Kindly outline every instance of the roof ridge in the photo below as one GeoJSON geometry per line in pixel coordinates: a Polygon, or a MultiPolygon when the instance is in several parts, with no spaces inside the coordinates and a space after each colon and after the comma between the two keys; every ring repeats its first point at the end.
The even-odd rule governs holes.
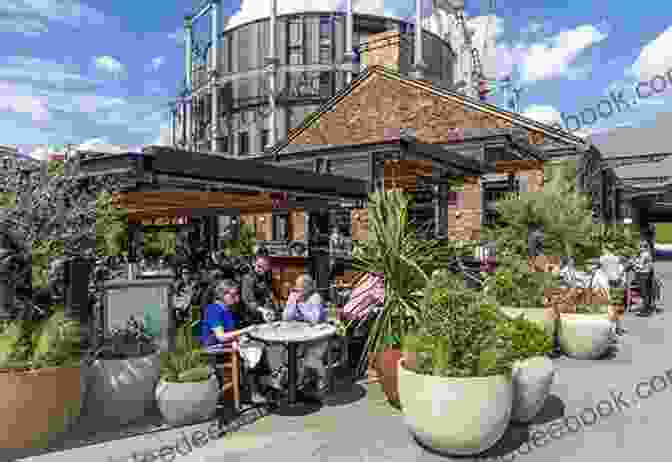
{"type": "Polygon", "coordinates": [[[584,146],[589,146],[593,144],[562,130],[542,123],[516,113],[510,112],[491,104],[478,101],[471,97],[440,86],[430,81],[408,78],[387,66],[377,64],[365,67],[363,72],[359,73],[352,82],[331,98],[312,113],[313,117],[308,117],[297,127],[289,132],[286,138],[277,144],[270,150],[269,154],[278,156],[281,150],[288,146],[297,136],[312,125],[321,115],[330,110],[362,83],[372,74],[381,74],[387,78],[393,78],[405,84],[426,90],[438,96],[443,97],[455,98],[474,110],[489,113],[494,116],[507,119],[516,125],[524,125],[517,128],[541,130],[555,139],[560,138],[584,146]]]}

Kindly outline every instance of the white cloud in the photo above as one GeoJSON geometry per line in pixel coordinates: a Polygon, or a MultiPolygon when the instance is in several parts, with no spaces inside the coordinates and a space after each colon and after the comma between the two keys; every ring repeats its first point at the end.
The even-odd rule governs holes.
{"type": "Polygon", "coordinates": [[[151,62],[151,66],[154,71],[158,70],[165,62],[165,57],[163,56],[159,56],[154,58],[153,58],[151,62]]]}
{"type": "MultiPolygon", "coordinates": [[[[577,66],[573,64],[580,55],[592,46],[606,39],[607,34],[593,25],[582,25],[570,30],[562,31],[554,36],[531,43],[519,42],[515,44],[505,43],[499,43],[496,47],[496,51],[483,59],[485,69],[489,69],[497,78],[501,78],[512,73],[517,66],[520,71],[521,80],[531,82],[550,79],[561,76],[565,76],[571,80],[582,80],[588,77],[592,70],[592,65],[577,66]]],[[[547,31],[545,24],[533,24],[527,26],[535,31],[547,31]]]]}
{"type": "Polygon", "coordinates": [[[37,123],[49,121],[51,117],[47,102],[45,98],[39,97],[26,92],[22,92],[20,87],[15,86],[8,82],[0,82],[0,110],[21,113],[30,114],[33,121],[37,123]]]}
{"type": "Polygon", "coordinates": [[[592,25],[581,25],[574,29],[561,32],[547,42],[534,44],[527,49],[522,61],[521,72],[524,81],[535,81],[548,79],[566,74],[570,66],[583,51],[608,37],[592,25]]]}
{"type": "Polygon", "coordinates": [[[626,74],[629,74],[638,81],[648,81],[657,75],[664,75],[669,72],[672,72],[672,53],[669,52],[672,48],[672,25],[652,41],[642,48],[641,53],[626,74]]]}
{"type": "Polygon", "coordinates": [[[94,64],[96,68],[102,71],[117,75],[117,76],[123,74],[125,71],[125,67],[121,62],[114,58],[110,56],[100,56],[94,58],[94,64]]]}
{"type": "Polygon", "coordinates": [[[28,35],[33,35],[40,32],[45,32],[47,27],[45,23],[49,21],[68,25],[72,27],[79,27],[84,24],[96,26],[103,25],[106,19],[103,13],[76,0],[3,0],[0,4],[0,16],[16,21],[16,28],[13,32],[22,32],[28,35]]]}

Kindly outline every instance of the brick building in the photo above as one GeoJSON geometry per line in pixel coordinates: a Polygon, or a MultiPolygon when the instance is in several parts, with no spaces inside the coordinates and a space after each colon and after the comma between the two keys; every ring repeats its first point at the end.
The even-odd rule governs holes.
{"type": "MultiPolygon", "coordinates": [[[[464,176],[463,190],[453,195],[425,194],[427,204],[418,206],[414,213],[432,221],[436,236],[446,235],[452,239],[479,239],[481,225],[494,219],[492,203],[505,191],[540,191],[543,187],[546,152],[570,156],[585,152],[589,147],[583,140],[563,131],[437,86],[430,81],[409,79],[403,69],[408,66],[403,40],[394,32],[384,32],[370,38],[366,51],[368,68],[350,85],[308,117],[267,155],[260,156],[263,160],[281,165],[368,180],[371,186],[399,187],[417,194],[430,191],[436,193],[451,176],[464,176]]],[[[350,231],[350,237],[355,240],[365,238],[366,209],[361,209],[340,220],[350,231]]],[[[335,217],[330,217],[330,226],[340,221],[335,217]]]]}

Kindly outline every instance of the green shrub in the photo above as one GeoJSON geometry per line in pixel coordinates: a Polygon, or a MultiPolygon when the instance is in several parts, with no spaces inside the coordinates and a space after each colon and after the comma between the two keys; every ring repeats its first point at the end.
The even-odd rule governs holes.
{"type": "Polygon", "coordinates": [[[168,382],[181,383],[205,381],[211,376],[212,372],[207,359],[200,349],[191,332],[191,326],[188,322],[178,330],[178,334],[176,340],[176,349],[172,352],[162,352],[160,356],[161,362],[161,378],[168,382]]]}
{"type": "Polygon", "coordinates": [[[515,318],[508,318],[502,323],[500,335],[511,340],[516,360],[523,360],[537,356],[541,356],[551,352],[553,347],[553,339],[545,332],[543,328],[532,322],[526,319],[522,315],[515,318]]]}
{"type": "Polygon", "coordinates": [[[560,281],[558,275],[544,272],[530,272],[528,261],[518,256],[505,253],[497,254],[497,267],[495,272],[485,276],[483,286],[485,293],[493,297],[500,306],[517,307],[544,307],[544,295],[547,288],[557,287],[560,281]]]}
{"type": "Polygon", "coordinates": [[[510,374],[513,363],[517,356],[510,336],[502,335],[503,317],[492,300],[473,290],[465,288],[459,274],[454,277],[443,274],[444,285],[436,286],[436,277],[429,286],[427,294],[422,304],[421,318],[417,329],[403,338],[402,346],[405,353],[414,353],[417,359],[414,369],[416,373],[448,377],[482,377],[503,374],[510,374]]]}
{"type": "Polygon", "coordinates": [[[610,303],[614,305],[625,305],[625,289],[623,288],[611,288],[610,291],[610,303]]]}
{"type": "Polygon", "coordinates": [[[66,318],[63,310],[57,310],[49,319],[42,321],[12,321],[4,324],[0,330],[0,368],[27,368],[34,369],[48,367],[70,366],[78,364],[82,356],[81,347],[81,331],[79,323],[66,318]]]}

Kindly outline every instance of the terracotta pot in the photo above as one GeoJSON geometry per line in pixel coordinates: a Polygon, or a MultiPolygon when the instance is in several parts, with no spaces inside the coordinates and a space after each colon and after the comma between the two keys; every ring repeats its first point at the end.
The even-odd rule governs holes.
{"type": "Polygon", "coordinates": [[[625,312],[625,308],[624,305],[610,305],[609,304],[607,314],[608,312],[608,318],[610,321],[614,321],[618,320],[622,318],[625,312]]]}
{"type": "Polygon", "coordinates": [[[402,355],[400,348],[389,348],[377,354],[374,365],[379,377],[382,388],[389,401],[393,404],[399,404],[398,381],[398,365],[402,355]]]}
{"type": "Polygon", "coordinates": [[[55,437],[70,429],[79,417],[82,406],[82,370],[78,367],[53,367],[41,369],[20,371],[14,370],[0,370],[0,433],[0,449],[20,448],[24,449],[45,447],[55,437]]]}

